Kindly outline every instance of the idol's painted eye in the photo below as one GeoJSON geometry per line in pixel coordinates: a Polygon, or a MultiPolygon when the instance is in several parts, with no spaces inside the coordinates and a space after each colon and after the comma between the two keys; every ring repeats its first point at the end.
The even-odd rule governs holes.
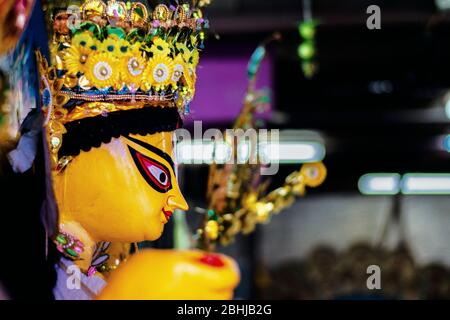
{"type": "Polygon", "coordinates": [[[169,181],[167,172],[166,172],[160,167],[152,163],[147,162],[146,159],[143,159],[144,162],[146,162],[147,168],[150,173],[157,181],[162,186],[166,187],[169,181]]]}
{"type": "Polygon", "coordinates": [[[170,172],[168,168],[162,164],[155,160],[145,156],[137,151],[130,147],[129,149],[134,161],[140,172],[148,183],[157,191],[163,193],[168,192],[172,188],[170,172]]]}

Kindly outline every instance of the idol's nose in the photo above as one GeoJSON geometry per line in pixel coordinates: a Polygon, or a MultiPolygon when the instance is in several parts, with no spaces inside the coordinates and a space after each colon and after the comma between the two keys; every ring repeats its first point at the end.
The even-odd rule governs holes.
{"type": "Polygon", "coordinates": [[[183,196],[180,192],[178,192],[174,195],[169,196],[169,197],[166,204],[172,208],[177,209],[184,211],[186,211],[190,208],[189,207],[186,201],[183,196]]]}

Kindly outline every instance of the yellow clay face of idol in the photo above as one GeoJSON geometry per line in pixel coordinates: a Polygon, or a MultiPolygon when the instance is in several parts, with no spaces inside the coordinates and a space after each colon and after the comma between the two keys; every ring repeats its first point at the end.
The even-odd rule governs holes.
{"type": "Polygon", "coordinates": [[[54,187],[60,214],[60,222],[63,229],[65,223],[75,223],[87,231],[90,237],[95,241],[137,242],[147,240],[157,240],[161,235],[164,227],[175,209],[187,210],[188,206],[180,191],[174,171],[172,132],[164,132],[145,136],[133,135],[113,139],[110,143],[104,144],[99,148],[94,148],[75,157],[62,173],[54,174],[54,187]]]}

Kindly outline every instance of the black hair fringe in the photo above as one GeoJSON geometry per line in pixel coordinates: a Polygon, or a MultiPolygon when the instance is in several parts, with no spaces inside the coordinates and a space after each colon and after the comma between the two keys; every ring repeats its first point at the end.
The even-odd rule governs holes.
{"type": "Polygon", "coordinates": [[[118,111],[109,113],[103,117],[102,115],[71,122],[66,124],[67,133],[63,135],[63,144],[59,151],[59,157],[68,156],[78,156],[82,150],[86,152],[94,148],[100,147],[102,143],[109,143],[113,138],[117,138],[131,134],[146,135],[161,132],[171,132],[182,126],[182,120],[177,108],[169,107],[144,107],[144,108],[125,111],[118,111]]]}

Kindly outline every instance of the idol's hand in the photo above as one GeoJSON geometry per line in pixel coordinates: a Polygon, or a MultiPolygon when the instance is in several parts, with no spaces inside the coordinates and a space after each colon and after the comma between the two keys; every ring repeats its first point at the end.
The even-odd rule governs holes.
{"type": "Polygon", "coordinates": [[[234,260],[226,256],[218,254],[210,254],[200,251],[156,250],[144,250],[134,255],[125,263],[112,273],[106,286],[99,296],[99,300],[186,300],[223,300],[232,298],[234,289],[238,285],[240,277],[238,267],[234,260]]]}

